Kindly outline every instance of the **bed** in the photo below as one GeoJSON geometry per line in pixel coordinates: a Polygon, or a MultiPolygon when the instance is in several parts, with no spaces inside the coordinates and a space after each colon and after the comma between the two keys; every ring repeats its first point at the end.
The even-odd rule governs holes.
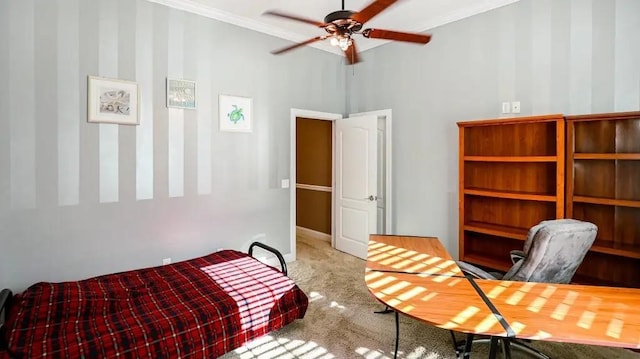
{"type": "Polygon", "coordinates": [[[308,304],[308,297],[286,274],[286,264],[281,254],[274,248],[255,241],[250,247],[248,253],[230,250],[223,250],[201,257],[168,265],[106,275],[74,282],[50,283],[46,282],[36,283],[14,297],[9,289],[0,291],[0,311],[6,320],[0,330],[0,359],[49,357],[58,358],[214,358],[241,346],[251,340],[281,328],[305,315],[308,304]],[[265,264],[253,257],[253,250],[257,247],[273,252],[280,262],[281,271],[265,264]]]}

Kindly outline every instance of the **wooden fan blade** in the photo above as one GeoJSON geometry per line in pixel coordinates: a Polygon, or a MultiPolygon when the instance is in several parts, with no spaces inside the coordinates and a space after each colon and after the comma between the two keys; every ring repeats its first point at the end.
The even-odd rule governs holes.
{"type": "Polygon", "coordinates": [[[351,18],[361,24],[363,24],[396,2],[398,0],[376,0],[367,6],[359,12],[352,15],[351,18]]]}
{"type": "Polygon", "coordinates": [[[352,44],[345,50],[344,49],[345,56],[349,65],[351,65],[359,62],[360,61],[359,57],[354,40],[352,40],[352,44]]]}
{"type": "Polygon", "coordinates": [[[272,51],[271,53],[274,54],[280,54],[297,48],[306,45],[310,44],[314,42],[326,39],[329,35],[323,35],[305,41],[300,43],[297,43],[293,45],[277,50],[272,51]]]}
{"type": "Polygon", "coordinates": [[[296,15],[289,14],[277,11],[271,11],[271,10],[263,13],[263,15],[269,15],[273,16],[280,17],[296,21],[302,22],[320,27],[324,27],[328,25],[323,22],[301,17],[296,15]]]}
{"type": "Polygon", "coordinates": [[[363,36],[367,38],[386,39],[391,40],[408,42],[424,44],[428,43],[431,39],[431,35],[412,33],[399,32],[395,31],[379,29],[367,29],[362,32],[363,36]]]}

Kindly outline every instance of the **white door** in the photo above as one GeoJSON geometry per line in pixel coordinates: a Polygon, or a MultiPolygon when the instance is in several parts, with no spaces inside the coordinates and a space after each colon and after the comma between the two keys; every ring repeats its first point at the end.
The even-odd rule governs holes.
{"type": "Polygon", "coordinates": [[[369,238],[369,234],[376,232],[377,198],[377,116],[359,116],[341,120],[335,121],[335,213],[335,245],[336,249],[361,258],[366,259],[369,238]]]}

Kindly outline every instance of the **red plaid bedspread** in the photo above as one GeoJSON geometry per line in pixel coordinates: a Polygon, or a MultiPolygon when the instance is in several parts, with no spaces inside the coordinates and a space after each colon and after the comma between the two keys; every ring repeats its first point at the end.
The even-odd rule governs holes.
{"type": "Polygon", "coordinates": [[[75,282],[51,283],[37,283],[15,297],[4,328],[8,354],[13,358],[34,358],[39,357],[70,358],[214,358],[234,349],[252,339],[278,329],[295,320],[304,316],[308,305],[308,298],[290,279],[277,270],[260,262],[244,253],[226,250],[203,257],[169,265],[107,275],[75,282]]]}

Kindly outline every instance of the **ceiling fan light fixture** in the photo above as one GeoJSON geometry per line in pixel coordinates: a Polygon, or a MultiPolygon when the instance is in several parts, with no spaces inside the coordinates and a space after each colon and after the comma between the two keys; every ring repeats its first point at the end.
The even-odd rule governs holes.
{"type": "Polygon", "coordinates": [[[330,44],[333,46],[339,47],[341,50],[346,51],[352,44],[352,39],[348,36],[333,36],[330,40],[330,44]]]}
{"type": "Polygon", "coordinates": [[[346,51],[352,43],[352,41],[350,37],[341,37],[339,41],[339,47],[344,51],[346,51]]]}

